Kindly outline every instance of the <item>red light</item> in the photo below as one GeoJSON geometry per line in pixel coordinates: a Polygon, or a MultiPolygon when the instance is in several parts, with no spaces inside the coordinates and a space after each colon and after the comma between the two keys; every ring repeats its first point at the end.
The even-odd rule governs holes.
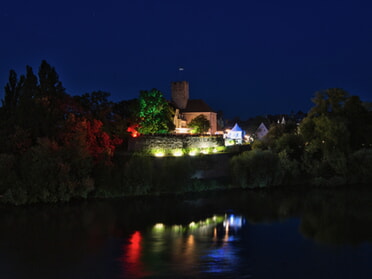
{"type": "Polygon", "coordinates": [[[128,132],[130,132],[132,137],[134,137],[134,138],[139,136],[140,135],[138,131],[136,129],[138,126],[138,124],[134,124],[136,125],[129,126],[127,129],[128,132]]]}
{"type": "Polygon", "coordinates": [[[142,240],[142,236],[139,231],[135,231],[129,238],[129,244],[124,245],[123,269],[124,277],[128,277],[138,278],[150,275],[150,273],[145,270],[141,257],[142,248],[141,244],[142,240]]]}
{"type": "Polygon", "coordinates": [[[141,249],[140,243],[142,238],[140,232],[138,231],[136,231],[131,237],[129,241],[130,241],[130,243],[127,247],[127,262],[130,263],[134,264],[139,262],[140,255],[141,249]]]}

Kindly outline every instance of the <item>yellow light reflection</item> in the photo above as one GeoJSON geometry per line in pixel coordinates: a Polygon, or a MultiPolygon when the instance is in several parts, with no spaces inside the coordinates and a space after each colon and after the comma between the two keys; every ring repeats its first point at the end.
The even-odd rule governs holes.
{"type": "Polygon", "coordinates": [[[163,223],[158,223],[154,225],[154,229],[161,230],[163,230],[165,227],[163,223]]]}
{"type": "Polygon", "coordinates": [[[195,222],[191,222],[189,225],[190,228],[192,228],[196,227],[196,223],[195,222]]]}

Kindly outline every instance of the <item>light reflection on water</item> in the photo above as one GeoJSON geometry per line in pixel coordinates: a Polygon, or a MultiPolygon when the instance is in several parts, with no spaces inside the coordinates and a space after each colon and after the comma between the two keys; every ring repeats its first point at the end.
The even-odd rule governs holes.
{"type": "MultiPolygon", "coordinates": [[[[123,278],[137,278],[157,276],[168,276],[195,277],[209,277],[213,278],[231,276],[235,277],[239,263],[238,248],[232,244],[239,240],[239,231],[244,225],[245,221],[243,216],[236,216],[231,214],[223,216],[214,216],[205,220],[201,220],[197,222],[192,222],[188,225],[166,225],[158,223],[151,228],[144,232],[135,231],[129,238],[129,243],[125,245],[123,251],[124,255],[122,264],[123,270],[123,278]]],[[[248,278],[249,274],[244,275],[248,278]]]]}
{"type": "Polygon", "coordinates": [[[123,199],[25,207],[2,207],[0,211],[0,278],[13,279],[100,279],[123,278],[298,278],[304,279],[323,278],[347,279],[352,278],[372,278],[370,265],[372,256],[372,217],[371,213],[372,191],[365,189],[356,190],[351,188],[342,190],[271,191],[267,192],[257,191],[219,193],[184,197],[123,199]]]}

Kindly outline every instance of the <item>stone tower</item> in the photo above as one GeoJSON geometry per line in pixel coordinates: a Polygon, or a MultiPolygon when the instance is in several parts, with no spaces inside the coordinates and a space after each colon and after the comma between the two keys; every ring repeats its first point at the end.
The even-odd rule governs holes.
{"type": "Polygon", "coordinates": [[[178,81],[176,82],[172,82],[171,85],[171,96],[172,100],[177,106],[177,107],[181,109],[185,109],[186,108],[189,97],[189,83],[186,81],[178,81]]]}

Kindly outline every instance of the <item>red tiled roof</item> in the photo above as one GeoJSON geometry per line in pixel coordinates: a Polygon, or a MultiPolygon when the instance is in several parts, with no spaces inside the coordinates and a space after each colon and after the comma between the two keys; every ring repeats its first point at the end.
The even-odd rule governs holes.
{"type": "Polygon", "coordinates": [[[181,110],[181,112],[214,112],[203,100],[199,99],[189,99],[187,104],[186,108],[181,110]]]}

